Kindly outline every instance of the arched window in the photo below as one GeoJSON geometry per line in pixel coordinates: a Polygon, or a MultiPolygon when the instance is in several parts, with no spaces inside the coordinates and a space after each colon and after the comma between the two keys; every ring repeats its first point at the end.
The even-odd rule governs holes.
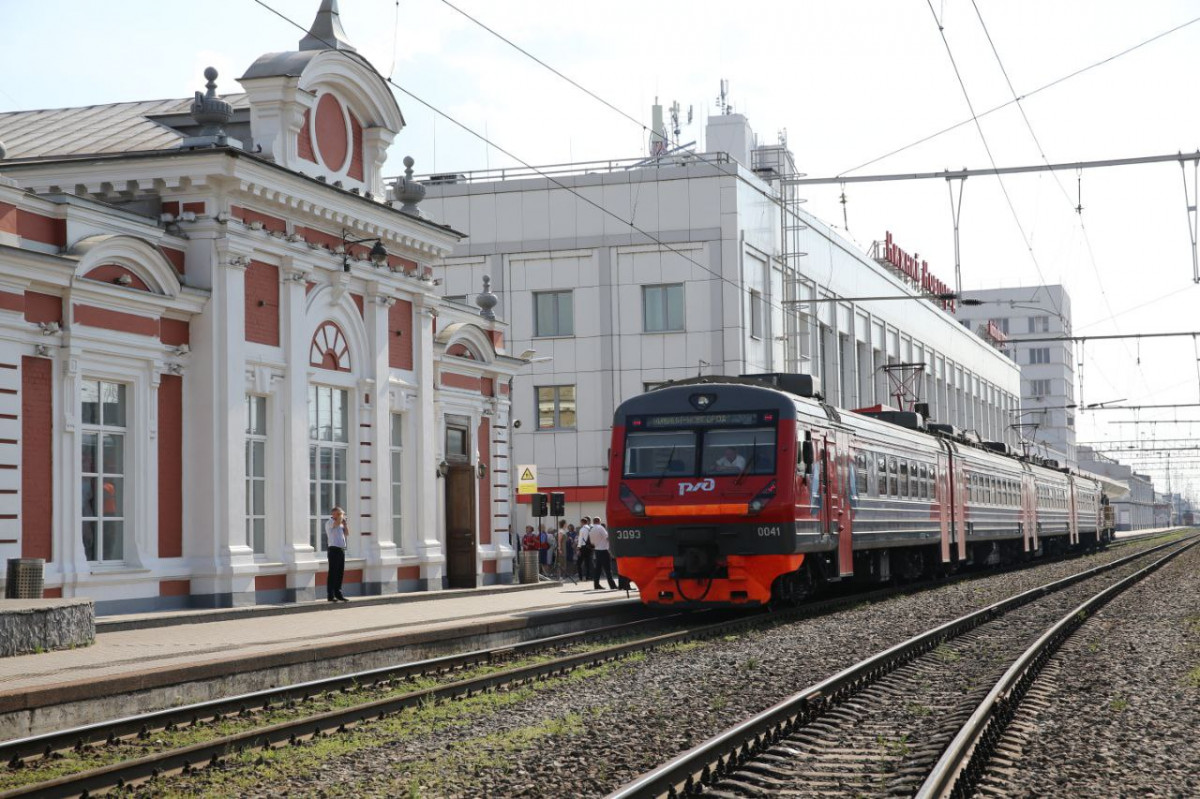
{"type": "Polygon", "coordinates": [[[310,366],[336,371],[351,372],[351,362],[348,343],[345,336],[337,324],[330,322],[325,322],[316,330],[310,346],[310,366]]]}

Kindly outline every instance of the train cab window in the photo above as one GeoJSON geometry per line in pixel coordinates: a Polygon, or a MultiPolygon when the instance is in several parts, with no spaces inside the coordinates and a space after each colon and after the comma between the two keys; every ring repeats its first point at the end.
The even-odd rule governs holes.
{"type": "Polygon", "coordinates": [[[898,464],[896,457],[888,457],[889,489],[889,495],[895,497],[899,496],[899,487],[898,464]]]}
{"type": "Polygon", "coordinates": [[[880,455],[876,457],[878,489],[876,494],[881,497],[887,495],[887,462],[884,456],[880,455]]]}
{"type": "Polygon", "coordinates": [[[636,432],[628,434],[626,439],[624,476],[632,478],[643,477],[695,476],[696,434],[693,430],[674,432],[636,432]]]}
{"type": "Polygon", "coordinates": [[[709,476],[748,474],[773,474],[775,470],[775,442],[776,432],[774,428],[747,428],[734,430],[705,430],[702,456],[703,474],[709,476]]]}

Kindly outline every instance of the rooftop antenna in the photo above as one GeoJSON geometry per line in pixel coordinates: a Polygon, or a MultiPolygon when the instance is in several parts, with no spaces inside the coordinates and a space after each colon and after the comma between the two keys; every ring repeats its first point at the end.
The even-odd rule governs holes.
{"type": "Polygon", "coordinates": [[[650,137],[650,158],[657,158],[663,156],[668,151],[668,142],[667,133],[663,119],[663,109],[656,96],[652,109],[652,127],[650,137]]]}
{"type": "Polygon", "coordinates": [[[677,101],[673,101],[670,109],[671,125],[673,136],[672,144],[677,146],[679,142],[679,137],[681,132],[680,119],[680,106],[677,101]]]}
{"type": "Polygon", "coordinates": [[[693,120],[693,116],[694,108],[692,105],[689,105],[687,116],[687,123],[688,125],[692,124],[693,120]]]}
{"type": "Polygon", "coordinates": [[[723,115],[728,115],[733,113],[733,107],[728,102],[728,79],[720,79],[720,89],[717,101],[718,108],[723,115]]]}

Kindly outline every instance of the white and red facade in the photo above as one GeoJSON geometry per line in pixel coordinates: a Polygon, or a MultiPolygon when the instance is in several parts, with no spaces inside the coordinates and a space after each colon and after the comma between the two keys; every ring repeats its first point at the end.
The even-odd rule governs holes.
{"type": "Polygon", "coordinates": [[[344,505],[351,523],[346,593],[373,594],[510,580],[508,432],[510,380],[523,362],[504,354],[504,326],[469,307],[439,300],[430,273],[462,235],[387,202],[379,168],[403,120],[387,85],[362,57],[342,48],[265,55],[243,77],[230,132],[242,146],[197,146],[194,129],[139,151],[123,151],[119,140],[88,133],[74,152],[48,151],[28,132],[31,116],[0,115],[0,140],[8,143],[7,160],[0,161],[0,558],[44,557],[48,596],[92,596],[100,613],[314,599],[322,594],[326,563],[319,525],[333,503],[344,505]],[[389,252],[385,265],[365,260],[374,238],[389,252]]]}

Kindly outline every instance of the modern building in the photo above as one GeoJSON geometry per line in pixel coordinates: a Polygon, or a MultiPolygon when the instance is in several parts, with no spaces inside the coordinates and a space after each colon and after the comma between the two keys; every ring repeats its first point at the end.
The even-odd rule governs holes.
{"type": "Polygon", "coordinates": [[[666,381],[699,375],[802,371],[819,376],[829,402],[845,408],[925,402],[934,419],[977,430],[984,439],[1017,441],[1008,424],[1019,404],[1019,370],[1012,361],[955,322],[951,302],[933,298],[946,289],[931,266],[907,253],[917,246],[884,234],[867,252],[804,210],[787,179],[797,174],[786,143],[759,145],[744,115],[728,113],[708,118],[706,154],[670,150],[655,140],[652,158],[574,164],[567,167],[427,175],[428,192],[424,207],[435,217],[469,233],[435,274],[444,279],[447,298],[469,299],[484,276],[490,276],[502,316],[511,320],[510,346],[531,359],[532,367],[513,381],[515,462],[538,466],[539,489],[565,492],[572,516],[602,511],[612,414],[621,401],[666,381]]]}
{"type": "Polygon", "coordinates": [[[322,523],[333,505],[344,506],[351,524],[346,592],[367,594],[475,585],[509,579],[509,383],[524,362],[504,354],[505,325],[495,320],[486,288],[475,306],[446,303],[439,296],[431,270],[461,239],[460,233],[420,213],[421,187],[402,179],[388,192],[380,172],[387,147],[405,124],[392,93],[379,73],[346,42],[333,0],[324,0],[310,32],[293,51],[263,55],[239,79],[243,92],[219,97],[214,69],[195,99],[0,114],[0,288],[0,558],[45,558],[47,596],[93,597],[101,613],[311,599],[323,593],[328,564],[322,523]]]}
{"type": "Polygon", "coordinates": [[[963,298],[980,301],[981,305],[960,305],[955,313],[962,324],[985,340],[998,344],[1021,368],[1021,408],[1010,420],[1029,453],[1053,459],[1073,468],[1077,465],[1075,421],[1076,399],[1075,371],[1072,343],[1061,339],[1071,336],[1071,299],[1062,285],[964,291],[963,298]]]}
{"type": "Polygon", "coordinates": [[[1162,525],[1156,525],[1156,492],[1150,476],[1135,473],[1132,468],[1085,445],[1078,447],[1079,469],[1099,475],[1127,488],[1126,493],[1114,492],[1111,503],[1116,515],[1116,529],[1120,531],[1147,529],[1162,525]]]}

